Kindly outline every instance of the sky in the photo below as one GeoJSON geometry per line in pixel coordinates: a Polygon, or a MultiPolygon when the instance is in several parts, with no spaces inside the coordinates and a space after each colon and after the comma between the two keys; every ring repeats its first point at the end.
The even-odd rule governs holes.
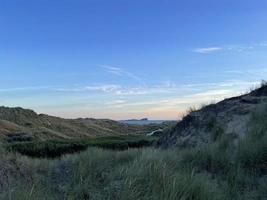
{"type": "Polygon", "coordinates": [[[120,119],[139,118],[147,117],[151,119],[178,119],[185,114],[189,107],[215,102],[231,96],[239,95],[258,85],[260,81],[267,78],[267,1],[263,0],[200,0],[67,0],[0,0],[0,105],[14,107],[18,106],[33,109],[37,112],[68,118],[86,117],[120,119]]]}

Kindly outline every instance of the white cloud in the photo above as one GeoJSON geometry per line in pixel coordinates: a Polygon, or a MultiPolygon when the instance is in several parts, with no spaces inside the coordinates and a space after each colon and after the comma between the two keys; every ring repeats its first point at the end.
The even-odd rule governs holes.
{"type": "Polygon", "coordinates": [[[198,53],[206,54],[211,53],[218,51],[233,51],[240,52],[249,51],[255,49],[263,48],[267,47],[267,42],[259,42],[261,43],[243,44],[228,44],[220,46],[206,47],[196,48],[192,50],[193,52],[198,53]]]}
{"type": "MultiPolygon", "coordinates": [[[[58,104],[52,101],[48,102],[46,101],[42,108],[37,104],[35,108],[40,111],[47,112],[47,110],[53,110],[54,113],[64,110],[69,112],[69,117],[94,116],[100,116],[101,113],[106,112],[107,116],[104,117],[120,118],[118,116],[126,116],[131,117],[131,114],[135,113],[139,116],[146,116],[168,118],[172,118],[175,116],[181,115],[191,106],[198,106],[203,103],[207,104],[213,101],[218,101],[228,97],[239,95],[254,84],[259,83],[254,81],[230,80],[229,81],[210,83],[188,84],[181,85],[170,82],[166,82],[148,87],[147,86],[133,87],[109,84],[67,87],[63,88],[53,87],[45,88],[47,87],[37,87],[19,88],[22,89],[31,91],[34,89],[42,94],[44,89],[47,92],[52,92],[57,99],[61,99],[58,104]],[[62,105],[62,99],[64,99],[64,105],[62,105]]],[[[0,89],[1,93],[9,91],[16,93],[18,88],[11,88],[7,89],[0,89]]],[[[27,98],[33,100],[39,100],[40,97],[26,94],[27,98]]],[[[29,103],[27,107],[32,107],[33,103],[29,103]]],[[[13,98],[8,98],[9,102],[11,102],[13,98]]],[[[17,101],[16,99],[13,102],[14,106],[17,101]]],[[[18,104],[25,107],[25,104],[18,104]]]]}
{"type": "Polygon", "coordinates": [[[260,67],[262,68],[253,67],[253,68],[251,67],[250,69],[236,70],[231,70],[225,71],[226,73],[231,74],[237,75],[241,77],[248,77],[260,80],[260,79],[264,79],[264,80],[266,79],[267,71],[267,67],[260,67]]]}
{"type": "Polygon", "coordinates": [[[108,93],[116,92],[116,91],[120,90],[121,87],[117,85],[101,85],[99,86],[86,86],[84,89],[87,91],[98,91],[108,93]]]}
{"type": "MultiPolygon", "coordinates": [[[[170,95],[174,94],[177,95],[191,93],[195,93],[200,91],[216,89],[220,88],[233,87],[248,87],[257,84],[261,81],[253,81],[231,80],[221,82],[202,83],[190,84],[177,84],[173,82],[164,82],[158,85],[146,86],[132,87],[113,84],[105,84],[82,86],[65,87],[51,86],[26,87],[18,88],[0,88],[1,93],[9,92],[26,91],[39,91],[41,92],[45,90],[46,92],[71,93],[85,93],[89,92],[94,93],[102,93],[111,94],[115,96],[122,96],[155,95],[170,95]]],[[[229,73],[236,73],[240,71],[229,71],[229,73]]]]}
{"type": "Polygon", "coordinates": [[[199,48],[193,49],[193,52],[205,54],[210,53],[217,51],[219,51],[223,49],[220,47],[207,47],[205,48],[199,48]]]}
{"type": "Polygon", "coordinates": [[[262,42],[257,45],[264,47],[267,47],[267,42],[262,42]]]}
{"type": "Polygon", "coordinates": [[[21,87],[5,88],[0,88],[0,92],[15,92],[24,91],[22,92],[27,91],[43,90],[49,90],[53,88],[53,86],[29,86],[27,87],[21,87]]]}
{"type": "Polygon", "coordinates": [[[120,69],[122,68],[110,66],[105,65],[101,65],[101,67],[105,69],[106,71],[115,75],[121,76],[125,74],[124,70],[120,69]]]}
{"type": "Polygon", "coordinates": [[[100,67],[106,70],[106,72],[110,73],[117,76],[127,77],[135,80],[143,84],[144,84],[143,79],[138,76],[133,73],[130,72],[122,68],[108,65],[100,65],[100,67]]]}
{"type": "Polygon", "coordinates": [[[258,44],[252,44],[250,45],[226,45],[223,47],[221,48],[224,50],[231,51],[242,52],[255,49],[257,46],[258,48],[258,44]]]}

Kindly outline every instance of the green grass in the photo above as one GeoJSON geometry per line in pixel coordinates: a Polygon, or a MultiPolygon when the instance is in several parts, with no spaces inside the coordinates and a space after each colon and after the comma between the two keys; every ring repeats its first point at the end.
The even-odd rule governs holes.
{"type": "MultiPolygon", "coordinates": [[[[56,199],[77,200],[193,200],[267,200],[267,129],[264,117],[267,111],[264,107],[258,109],[252,114],[249,134],[237,142],[222,133],[213,143],[185,149],[171,149],[139,148],[129,149],[130,146],[136,147],[144,138],[138,138],[132,136],[104,138],[77,142],[73,141],[69,144],[85,144],[87,150],[74,154],[65,155],[57,159],[34,159],[7,151],[0,147],[0,199],[7,200],[52,200],[56,199]],[[127,143],[127,149],[123,151],[116,151],[113,144],[122,144],[127,143]]],[[[52,141],[49,147],[58,151],[66,145],[65,141],[61,143],[57,141],[54,145],[52,141]]],[[[46,149],[39,145],[35,148],[46,149]]],[[[23,146],[26,150],[28,147],[23,146]]]]}
{"type": "Polygon", "coordinates": [[[230,140],[222,138],[211,144],[188,149],[172,149],[166,150],[150,148],[128,149],[124,151],[111,151],[107,149],[91,147],[81,153],[65,155],[59,159],[33,159],[10,153],[5,154],[3,148],[0,160],[0,194],[0,199],[22,200],[41,199],[39,200],[56,199],[78,200],[82,199],[95,200],[174,200],[178,199],[191,200],[235,200],[266,199],[267,192],[266,149],[267,141],[264,137],[251,141],[247,135],[236,147],[230,140]]]}
{"type": "Polygon", "coordinates": [[[42,158],[40,157],[55,158],[61,156],[68,153],[73,153],[85,150],[90,146],[91,146],[114,150],[125,150],[129,148],[139,148],[144,147],[151,146],[153,142],[158,138],[154,137],[139,135],[127,135],[125,136],[119,136],[96,138],[92,139],[70,140],[54,140],[39,142],[18,142],[7,144],[6,147],[9,151],[17,152],[21,154],[33,157],[37,157],[42,158]]]}
{"type": "Polygon", "coordinates": [[[137,199],[144,200],[150,199],[161,200],[170,200],[183,199],[187,200],[254,199],[264,199],[266,194],[266,178],[263,173],[254,173],[254,170],[241,165],[241,161],[236,158],[231,159],[226,152],[225,155],[217,156],[219,146],[214,146],[210,147],[206,147],[202,149],[192,149],[180,152],[176,150],[163,150],[147,148],[145,149],[131,149],[124,151],[112,151],[95,148],[91,148],[79,154],[65,156],[59,160],[34,159],[34,160],[16,155],[10,155],[1,162],[10,163],[0,170],[4,170],[8,181],[0,193],[0,199],[41,199],[67,199],[71,200],[88,199],[103,200],[107,199],[114,200],[120,199],[125,200],[133,200],[137,199]]]}
{"type": "Polygon", "coordinates": [[[171,159],[172,151],[164,151],[152,149],[133,149],[121,152],[104,150],[93,148],[89,148],[88,150],[77,155],[70,155],[66,156],[60,160],[41,160],[17,157],[11,159],[15,159],[14,164],[16,168],[7,173],[9,177],[9,184],[0,193],[0,199],[28,199],[74,199],[72,200],[89,199],[104,200],[108,199],[112,200],[123,199],[121,200],[152,199],[169,200],[183,199],[210,200],[219,199],[223,196],[222,192],[217,183],[210,178],[204,175],[184,172],[182,169],[177,170],[175,165],[168,165],[168,163],[175,162],[178,166],[179,162],[176,156],[171,159]],[[13,177],[14,172],[19,176],[13,177]],[[25,177],[29,178],[26,182],[25,177]]]}

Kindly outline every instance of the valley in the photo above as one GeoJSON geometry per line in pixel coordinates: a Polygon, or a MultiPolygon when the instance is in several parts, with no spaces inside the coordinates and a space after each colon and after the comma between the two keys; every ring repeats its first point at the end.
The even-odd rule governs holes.
{"type": "Polygon", "coordinates": [[[69,120],[42,115],[38,115],[32,111],[16,108],[1,108],[1,115],[0,176],[0,199],[22,200],[37,199],[102,200],[134,200],[138,199],[173,200],[181,199],[190,200],[250,200],[254,199],[265,200],[267,196],[267,159],[267,85],[262,83],[262,86],[244,95],[224,100],[216,104],[208,105],[198,110],[192,110],[179,122],[171,126],[161,124],[153,125],[128,125],[108,120],[81,119],[69,120]],[[160,135],[147,137],[146,133],[160,128],[165,129],[160,135]],[[97,130],[95,134],[88,130],[97,130]],[[104,130],[103,135],[100,130],[104,130]]]}

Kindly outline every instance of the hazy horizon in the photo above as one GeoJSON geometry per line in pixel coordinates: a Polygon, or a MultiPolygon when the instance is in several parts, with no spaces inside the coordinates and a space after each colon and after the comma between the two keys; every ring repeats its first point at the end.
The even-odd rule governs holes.
{"type": "Polygon", "coordinates": [[[15,0],[9,1],[3,0],[0,4],[0,63],[1,75],[0,84],[0,105],[33,109],[37,112],[67,118],[77,118],[81,117],[96,118],[106,118],[119,120],[148,118],[155,120],[172,120],[179,119],[190,106],[197,106],[240,94],[259,84],[261,80],[267,78],[267,2],[259,1],[239,0],[235,1],[225,0],[218,1],[206,0],[196,2],[192,0],[182,1],[137,0],[131,1],[115,0],[111,1],[97,0],[86,0],[39,1],[29,0],[25,1],[15,0]]]}

